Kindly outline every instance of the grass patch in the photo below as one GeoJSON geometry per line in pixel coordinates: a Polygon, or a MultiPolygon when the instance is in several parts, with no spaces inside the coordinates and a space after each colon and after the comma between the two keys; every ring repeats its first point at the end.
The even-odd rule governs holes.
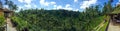
{"type": "Polygon", "coordinates": [[[108,22],[107,22],[102,26],[104,27],[101,27],[99,31],[105,31],[108,24],[108,22]]]}
{"type": "Polygon", "coordinates": [[[104,16],[99,16],[101,17],[97,17],[91,20],[89,24],[90,30],[94,30],[95,27],[96,29],[100,27],[96,27],[104,20],[104,16]]]}
{"type": "Polygon", "coordinates": [[[98,30],[100,31],[105,31],[107,27],[107,26],[109,23],[109,16],[106,16],[107,23],[106,21],[103,26],[98,30]]]}

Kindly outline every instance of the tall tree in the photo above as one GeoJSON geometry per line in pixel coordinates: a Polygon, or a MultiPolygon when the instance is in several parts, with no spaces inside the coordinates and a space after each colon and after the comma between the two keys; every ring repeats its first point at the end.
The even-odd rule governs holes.
{"type": "Polygon", "coordinates": [[[99,6],[97,4],[96,6],[92,6],[88,8],[86,8],[86,12],[85,10],[86,14],[87,14],[91,17],[99,16],[97,15],[100,13],[99,10],[99,6]]]}
{"type": "Polygon", "coordinates": [[[17,8],[17,4],[16,6],[12,1],[8,0],[5,0],[5,4],[6,6],[7,4],[9,9],[15,11],[13,10],[17,10],[18,6],[17,8]]]}
{"type": "Polygon", "coordinates": [[[103,8],[102,11],[103,9],[103,14],[108,14],[112,12],[113,10],[112,4],[113,0],[108,0],[108,2],[104,4],[103,8]]]}
{"type": "Polygon", "coordinates": [[[107,9],[107,3],[104,3],[103,9],[102,10],[103,14],[106,14],[108,10],[107,9]]]}
{"type": "Polygon", "coordinates": [[[109,0],[107,6],[109,12],[108,13],[112,12],[113,11],[112,8],[112,4],[113,0],[109,0]]]}
{"type": "Polygon", "coordinates": [[[3,8],[3,5],[1,0],[0,1],[0,8],[3,8]]]}

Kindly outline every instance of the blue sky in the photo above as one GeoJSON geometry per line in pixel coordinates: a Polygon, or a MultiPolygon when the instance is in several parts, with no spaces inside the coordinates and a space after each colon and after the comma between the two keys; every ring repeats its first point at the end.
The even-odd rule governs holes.
{"type": "MultiPolygon", "coordinates": [[[[105,1],[106,2],[109,0],[10,0],[13,1],[19,8],[20,10],[21,8],[24,9],[36,8],[40,8],[49,9],[47,10],[52,9],[64,9],[76,11],[82,11],[87,7],[94,5],[103,5],[105,1]]],[[[113,4],[117,4],[120,0],[114,0],[113,4]]]]}

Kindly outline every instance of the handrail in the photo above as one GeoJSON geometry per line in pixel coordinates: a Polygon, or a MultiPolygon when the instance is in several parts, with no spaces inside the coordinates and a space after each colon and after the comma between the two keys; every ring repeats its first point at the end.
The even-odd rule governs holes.
{"type": "Polygon", "coordinates": [[[106,31],[108,31],[109,25],[111,20],[109,19],[107,26],[105,30],[106,31]]]}

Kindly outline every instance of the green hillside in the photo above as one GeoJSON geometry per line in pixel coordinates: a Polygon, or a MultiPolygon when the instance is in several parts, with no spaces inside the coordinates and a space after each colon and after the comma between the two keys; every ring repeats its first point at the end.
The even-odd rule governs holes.
{"type": "Polygon", "coordinates": [[[18,30],[22,31],[22,30],[37,31],[88,31],[92,30],[90,31],[95,30],[92,28],[94,28],[102,22],[104,18],[103,17],[103,16],[98,14],[94,15],[93,13],[94,17],[86,13],[85,15],[84,12],[79,12],[66,10],[61,9],[63,10],[44,10],[40,9],[42,10],[34,9],[30,9],[28,10],[23,10],[19,12],[16,13],[14,17],[12,17],[13,22],[15,25],[13,26],[16,26],[18,30]]]}

